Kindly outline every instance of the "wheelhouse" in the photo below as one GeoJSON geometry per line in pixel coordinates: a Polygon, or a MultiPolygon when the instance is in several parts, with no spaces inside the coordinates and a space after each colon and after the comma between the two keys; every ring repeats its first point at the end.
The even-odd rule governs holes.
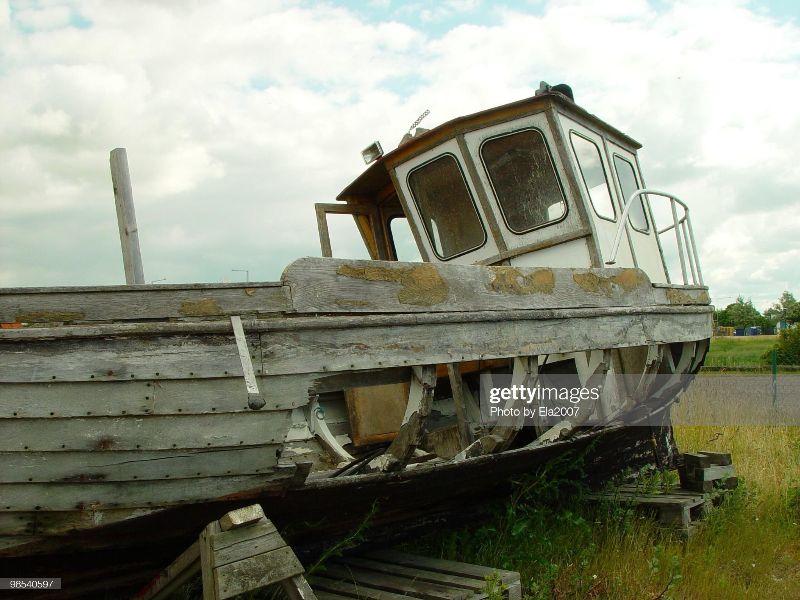
{"type": "Polygon", "coordinates": [[[521,266],[574,267],[601,267],[607,264],[643,269],[653,283],[670,283],[669,265],[680,262],[686,284],[702,284],[687,207],[673,196],[652,191],[642,192],[645,186],[637,155],[641,144],[575,104],[568,87],[542,84],[536,96],[450,121],[430,130],[419,129],[405,136],[397,148],[379,157],[336,198],[342,203],[316,205],[323,256],[332,256],[326,216],[330,213],[352,214],[371,259],[521,266]],[[649,199],[663,195],[671,202],[673,225],[658,231],[649,199]],[[673,230],[666,248],[659,235],[673,230]],[[679,219],[675,203],[679,203],[684,213],[679,219]]]}

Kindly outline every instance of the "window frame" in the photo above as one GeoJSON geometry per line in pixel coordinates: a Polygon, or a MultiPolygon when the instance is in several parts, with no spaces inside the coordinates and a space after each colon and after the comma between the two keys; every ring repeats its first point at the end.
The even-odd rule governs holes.
{"type": "Polygon", "coordinates": [[[551,150],[544,132],[539,127],[533,126],[530,126],[488,137],[482,140],[478,147],[478,154],[488,182],[490,186],[499,211],[508,230],[516,235],[523,235],[539,229],[547,227],[560,222],[566,219],[569,213],[569,204],[563,183],[557,169],[551,150]],[[526,131],[534,131],[539,134],[545,147],[551,168],[561,193],[564,206],[564,212],[561,217],[546,222],[524,230],[515,230],[509,223],[500,201],[491,176],[484,160],[483,153],[483,148],[486,143],[501,138],[525,132],[526,131]]]}
{"type": "Polygon", "coordinates": [[[570,128],[567,135],[570,139],[570,146],[582,180],[584,184],[584,187],[593,211],[598,218],[617,224],[619,214],[616,211],[616,207],[612,191],[613,181],[609,182],[603,161],[603,153],[595,142],[575,129],[570,128]],[[609,196],[610,204],[614,215],[613,220],[599,213],[594,203],[583,172],[579,158],[572,139],[573,134],[594,146],[597,152],[604,175],[609,196]]]}
{"type": "MultiPolygon", "coordinates": [[[[621,203],[624,211],[624,206],[628,199],[625,195],[616,165],[613,161],[618,158],[628,164],[631,168],[638,189],[642,189],[641,182],[638,172],[637,167],[626,158],[617,152],[612,152],[612,160],[614,171],[617,181],[622,199],[621,203]]],[[[633,224],[630,213],[628,215],[628,222],[634,230],[645,235],[649,235],[651,230],[650,221],[648,218],[649,200],[647,202],[647,206],[645,206],[645,196],[640,195],[638,198],[642,206],[642,210],[645,221],[645,229],[640,229],[633,224]]]]}
{"type": "Polygon", "coordinates": [[[447,151],[437,155],[410,169],[406,175],[405,182],[415,208],[420,219],[421,224],[432,251],[436,257],[442,261],[449,261],[484,247],[488,240],[488,236],[486,227],[463,169],[461,163],[456,155],[452,152],[447,151]],[[420,208],[414,189],[410,181],[412,174],[430,164],[445,157],[450,157],[455,162],[474,211],[483,232],[483,238],[480,244],[462,251],[446,258],[440,255],[432,238],[426,222],[425,216],[420,208]]]}

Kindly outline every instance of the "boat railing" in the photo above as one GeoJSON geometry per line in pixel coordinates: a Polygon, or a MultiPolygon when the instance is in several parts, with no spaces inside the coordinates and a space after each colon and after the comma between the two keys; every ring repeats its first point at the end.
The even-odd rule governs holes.
{"type": "MultiPolygon", "coordinates": [[[[615,264],[623,233],[628,225],[628,215],[635,200],[645,194],[667,198],[670,202],[670,207],[673,220],[672,224],[662,229],[656,229],[656,239],[663,258],[663,249],[660,236],[665,233],[674,229],[684,285],[690,285],[689,275],[691,274],[691,284],[704,286],[688,206],[684,202],[674,195],[669,193],[652,189],[644,188],[633,192],[628,199],[624,207],[620,221],[611,249],[610,257],[606,264],[611,265],[615,264]],[[683,210],[683,215],[679,218],[677,208],[678,204],[683,210]]],[[[669,271],[665,261],[664,268],[669,271]]]]}

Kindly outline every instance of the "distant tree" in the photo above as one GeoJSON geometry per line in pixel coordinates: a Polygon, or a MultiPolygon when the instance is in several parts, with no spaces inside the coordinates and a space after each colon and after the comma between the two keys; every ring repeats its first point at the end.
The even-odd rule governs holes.
{"type": "Polygon", "coordinates": [[[773,322],[784,321],[791,323],[800,321],[800,304],[789,291],[784,291],[777,303],[765,311],[764,316],[768,318],[773,322]]]}
{"type": "MultiPolygon", "coordinates": [[[[777,352],[777,363],[780,365],[800,365],[800,327],[793,327],[782,331],[777,343],[774,348],[777,352]]],[[[769,350],[762,355],[762,360],[766,363],[770,363],[772,350],[769,350]]]]}
{"type": "Polygon", "coordinates": [[[750,299],[745,301],[743,297],[739,296],[736,301],[717,313],[718,324],[722,326],[728,326],[738,328],[744,328],[752,326],[762,326],[769,325],[768,321],[753,305],[750,299]]]}

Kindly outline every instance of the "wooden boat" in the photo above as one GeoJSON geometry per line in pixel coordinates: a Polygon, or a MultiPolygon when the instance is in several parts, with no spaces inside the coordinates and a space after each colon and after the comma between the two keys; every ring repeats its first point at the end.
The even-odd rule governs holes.
{"type": "Polygon", "coordinates": [[[135,584],[169,559],[182,542],[230,507],[259,500],[276,522],[293,526],[297,540],[336,535],[358,521],[376,498],[382,503],[376,526],[388,532],[397,520],[425,519],[478,494],[487,494],[507,479],[574,449],[594,444],[592,464],[599,471],[652,461],[654,445],[667,462],[674,451],[666,409],[701,365],[711,333],[712,315],[686,206],[672,195],[645,189],[637,158],[639,143],[576,105],[567,86],[542,86],[535,96],[408,134],[396,149],[384,155],[375,145],[370,166],[338,196],[339,203],[316,205],[323,258],[302,258],[287,266],[279,282],[261,283],[15,288],[0,290],[0,459],[0,562],[5,573],[74,577],[73,593],[135,584]],[[508,372],[519,382],[543,371],[574,373],[583,381],[632,373],[639,387],[607,393],[594,411],[605,416],[604,428],[567,420],[554,427],[486,426],[476,409],[477,377],[485,372],[508,372]],[[326,215],[351,214],[371,259],[332,259],[326,215]],[[643,386],[658,400],[659,428],[624,428],[619,421],[636,413],[643,386]],[[676,242],[682,282],[671,281],[663,241],[664,233],[676,242]],[[674,222],[657,231],[650,203],[658,200],[669,203],[674,222]],[[404,228],[413,238],[422,262],[399,261],[404,228]],[[59,566],[69,555],[70,575],[59,566]]]}

